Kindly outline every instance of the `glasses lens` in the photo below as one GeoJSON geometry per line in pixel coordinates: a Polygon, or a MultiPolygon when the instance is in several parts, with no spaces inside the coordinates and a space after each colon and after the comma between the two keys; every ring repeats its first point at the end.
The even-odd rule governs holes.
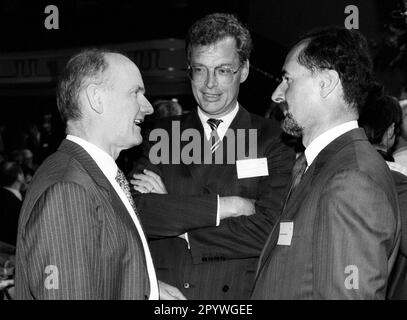
{"type": "MultiPolygon", "coordinates": [[[[214,69],[214,74],[217,82],[220,82],[224,84],[230,84],[233,80],[235,74],[240,70],[241,66],[240,65],[236,71],[229,67],[219,66],[214,69]]],[[[208,76],[209,71],[206,67],[196,66],[188,66],[188,75],[191,80],[196,83],[200,83],[205,82],[208,76]]]]}

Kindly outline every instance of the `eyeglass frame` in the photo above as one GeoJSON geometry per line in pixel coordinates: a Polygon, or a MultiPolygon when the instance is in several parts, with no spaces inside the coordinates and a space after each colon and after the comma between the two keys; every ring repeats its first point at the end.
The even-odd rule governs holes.
{"type": "MultiPolygon", "coordinates": [[[[240,66],[234,71],[232,67],[219,65],[213,68],[213,73],[217,82],[219,81],[217,76],[216,73],[216,69],[221,68],[229,68],[232,73],[232,76],[230,82],[231,83],[235,74],[237,74],[244,64],[244,62],[242,62],[238,65],[240,66]]],[[[193,80],[192,74],[191,73],[193,68],[194,67],[189,64],[187,66],[187,72],[188,76],[192,82],[198,83],[202,83],[206,81],[208,78],[209,68],[206,66],[202,65],[201,67],[206,69],[206,78],[200,81],[193,80]]]]}

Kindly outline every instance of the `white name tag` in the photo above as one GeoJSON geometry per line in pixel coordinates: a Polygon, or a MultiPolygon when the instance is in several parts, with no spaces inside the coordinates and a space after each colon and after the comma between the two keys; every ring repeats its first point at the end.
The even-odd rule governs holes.
{"type": "Polygon", "coordinates": [[[236,161],[237,175],[238,179],[250,178],[252,177],[267,176],[269,175],[268,171],[267,158],[260,158],[256,159],[252,159],[238,160],[236,161]]]}
{"type": "Polygon", "coordinates": [[[279,245],[290,246],[291,244],[293,233],[293,221],[290,221],[286,222],[280,222],[280,228],[278,241],[277,245],[279,245]]]}

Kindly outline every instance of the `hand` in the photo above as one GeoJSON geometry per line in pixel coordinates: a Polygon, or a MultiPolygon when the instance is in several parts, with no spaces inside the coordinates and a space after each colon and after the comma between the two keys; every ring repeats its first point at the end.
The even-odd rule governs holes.
{"type": "Polygon", "coordinates": [[[133,177],[134,180],[130,180],[130,182],[133,186],[134,190],[144,194],[145,193],[151,193],[166,194],[168,193],[164,184],[160,176],[150,170],[144,169],[142,174],[134,174],[133,177]]]}
{"type": "Polygon", "coordinates": [[[7,280],[0,280],[0,290],[2,290],[7,287],[11,285],[14,285],[14,279],[11,279],[7,280]]]}
{"type": "Polygon", "coordinates": [[[160,300],[187,300],[180,290],[175,287],[172,286],[161,281],[158,281],[159,289],[160,300]]]}
{"type": "Polygon", "coordinates": [[[219,197],[219,216],[221,220],[227,218],[233,217],[237,217],[243,215],[247,216],[255,214],[255,200],[236,196],[231,196],[227,197],[219,197]]]}

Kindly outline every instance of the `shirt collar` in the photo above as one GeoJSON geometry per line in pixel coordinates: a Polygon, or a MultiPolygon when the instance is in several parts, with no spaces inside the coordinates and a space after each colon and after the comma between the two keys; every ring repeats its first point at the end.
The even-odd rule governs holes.
{"type": "Polygon", "coordinates": [[[307,160],[308,167],[309,167],[321,151],[329,144],[337,138],[345,133],[354,129],[358,128],[358,122],[355,120],[353,120],[339,125],[332,128],[323,133],[313,140],[310,144],[305,150],[305,156],[307,160]]]}
{"type": "Polygon", "coordinates": [[[22,196],[19,190],[8,187],[2,187],[5,189],[9,191],[15,195],[21,202],[22,200],[22,196]]]}
{"type": "Polygon", "coordinates": [[[111,156],[101,149],[95,145],[83,139],[76,136],[71,135],[67,135],[66,139],[78,144],[85,149],[95,162],[102,171],[107,178],[114,181],[118,170],[118,168],[114,160],[111,156]]]}
{"type": "MultiPolygon", "coordinates": [[[[223,120],[222,121],[219,125],[217,130],[220,137],[223,137],[230,125],[233,120],[237,114],[239,109],[239,105],[237,101],[236,104],[234,108],[231,112],[224,116],[217,119],[223,120]]],[[[210,117],[203,113],[199,106],[197,107],[198,113],[198,115],[201,121],[206,134],[210,134],[212,130],[207,121],[210,117]]]]}

